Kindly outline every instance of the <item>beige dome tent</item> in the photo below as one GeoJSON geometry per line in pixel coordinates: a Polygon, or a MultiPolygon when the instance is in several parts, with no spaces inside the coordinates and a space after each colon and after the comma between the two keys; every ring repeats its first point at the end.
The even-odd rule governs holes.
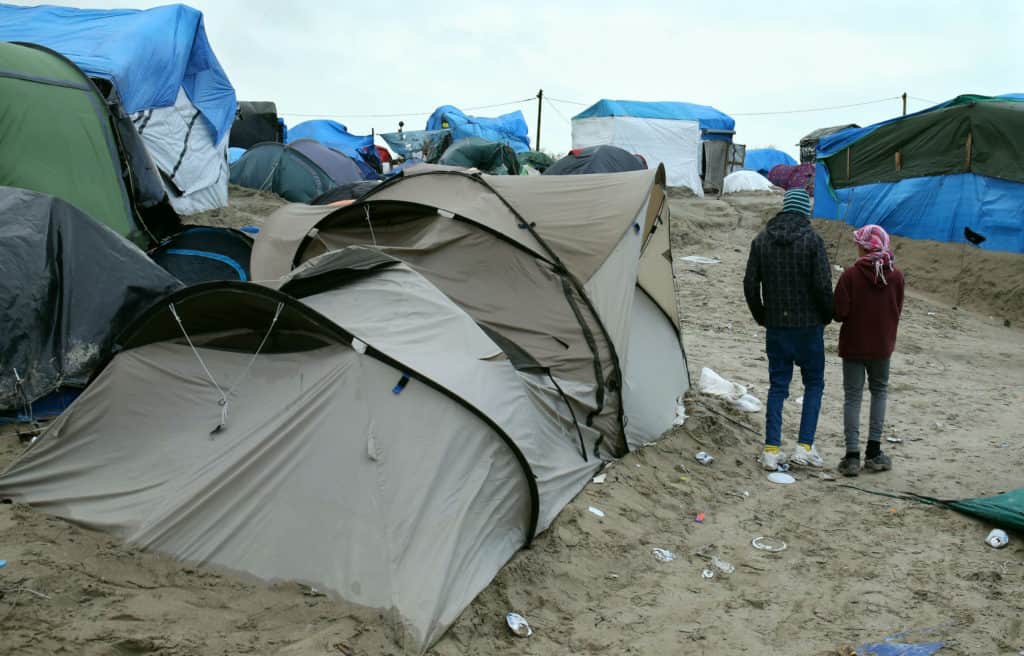
{"type": "Polygon", "coordinates": [[[426,651],[514,553],[547,527],[610,455],[655,439],[670,426],[689,379],[677,329],[661,174],[653,171],[592,176],[492,178],[457,171],[422,169],[379,187],[346,208],[289,205],[269,219],[252,266],[269,285],[233,282],[206,283],[180,290],[149,310],[119,340],[121,349],[76,402],[0,479],[0,495],[184,560],[212,564],[271,580],[297,580],[381,612],[407,651],[426,651]]]}
{"type": "Polygon", "coordinates": [[[251,266],[254,279],[273,279],[322,252],[351,245],[370,245],[403,261],[427,278],[485,328],[501,334],[551,372],[578,406],[583,422],[601,432],[601,448],[617,458],[633,447],[657,439],[675,420],[676,398],[689,387],[685,356],[678,333],[678,316],[669,251],[669,227],[663,169],[582,176],[491,176],[469,171],[425,165],[414,168],[369,192],[360,201],[343,207],[285,205],[268,218],[254,248],[251,266]]]}

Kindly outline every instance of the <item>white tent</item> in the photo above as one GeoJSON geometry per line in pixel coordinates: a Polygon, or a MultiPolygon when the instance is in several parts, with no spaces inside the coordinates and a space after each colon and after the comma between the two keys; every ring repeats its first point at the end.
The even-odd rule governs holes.
{"type": "Polygon", "coordinates": [[[726,194],[748,191],[766,191],[779,190],[769,180],[759,173],[751,170],[740,170],[732,173],[725,177],[723,185],[723,193],[726,194]]]}
{"type": "Polygon", "coordinates": [[[600,145],[613,145],[643,157],[651,169],[663,163],[666,171],[666,179],[669,186],[690,188],[697,196],[703,196],[702,170],[703,142],[707,140],[731,140],[735,123],[731,117],[709,106],[678,102],[646,102],[602,99],[572,119],[572,136],[574,149],[600,145]]]}

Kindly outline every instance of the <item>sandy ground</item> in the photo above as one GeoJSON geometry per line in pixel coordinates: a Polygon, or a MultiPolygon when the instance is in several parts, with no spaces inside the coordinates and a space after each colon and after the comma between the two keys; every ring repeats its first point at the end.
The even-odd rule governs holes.
{"type": "MultiPolygon", "coordinates": [[[[972,272],[958,294],[949,286],[960,266],[958,247],[900,240],[896,255],[910,285],[892,372],[887,435],[903,442],[884,445],[894,460],[894,471],[833,482],[799,470],[794,486],[770,484],[754,462],[761,440],[762,415],[736,412],[717,399],[691,394],[688,423],[659,442],[610,466],[605,484],[591,484],[529,549],[515,556],[431,652],[440,656],[499,654],[845,654],[844,647],[904,633],[906,641],[947,640],[943,654],[1018,654],[1024,647],[1024,536],[1014,536],[1008,548],[995,552],[982,542],[990,527],[945,509],[869,494],[842,485],[951,498],[987,495],[1024,485],[1024,299],[1024,258],[970,251],[963,257],[972,272]],[[526,640],[510,636],[502,619],[509,609],[525,614],[536,633],[526,640]],[[751,548],[752,537],[780,537],[789,548],[774,555],[751,548]],[[701,578],[713,555],[735,566],[734,573],[701,578]],[[654,547],[672,550],[677,559],[663,564],[651,556],[654,547]],[[693,460],[698,449],[716,456],[708,467],[693,460]],[[605,511],[604,519],[587,512],[589,505],[605,511]]],[[[146,554],[20,506],[0,505],[0,558],[10,562],[0,573],[0,654],[398,654],[374,613],[310,595],[293,583],[272,586],[146,554]]],[[[750,194],[717,199],[673,198],[674,254],[716,256],[722,263],[703,267],[677,262],[685,339],[693,380],[707,366],[765,399],[767,373],[762,333],[747,314],[740,286],[747,248],[757,229],[782,204],[778,195],[750,194]]],[[[827,382],[818,443],[831,466],[841,457],[841,372],[835,349],[838,329],[827,328],[827,382]]],[[[201,220],[220,225],[259,225],[259,217],[279,201],[262,193],[233,194],[234,207],[201,220]]],[[[821,223],[822,231],[838,261],[849,264],[853,248],[836,224],[821,223]]],[[[11,432],[0,435],[0,466],[12,459],[21,447],[11,432]]],[[[800,407],[791,399],[785,417],[786,436],[794,436],[800,407]]]]}

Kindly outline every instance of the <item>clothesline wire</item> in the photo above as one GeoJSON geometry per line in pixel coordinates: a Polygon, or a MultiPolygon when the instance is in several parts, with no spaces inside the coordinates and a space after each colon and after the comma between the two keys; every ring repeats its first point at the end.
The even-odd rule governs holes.
{"type": "MultiPolygon", "coordinates": [[[[854,103],[810,108],[752,112],[731,112],[731,116],[739,117],[770,116],[807,113],[845,109],[901,100],[901,96],[892,96],[883,98],[854,103]]],[[[400,118],[432,115],[433,111],[378,114],[353,114],[323,113],[319,114],[290,112],[280,111],[281,115],[304,118],[341,118],[345,119],[360,118],[400,118]]],[[[473,111],[503,107],[528,103],[536,101],[538,97],[534,96],[517,100],[461,108],[465,111],[473,111]]],[[[543,96],[544,100],[549,101],[548,106],[559,114],[563,119],[568,120],[557,108],[556,103],[586,106],[593,104],[578,101],[548,96],[543,96]]],[[[939,104],[935,101],[908,95],[909,99],[926,103],[939,104]]]]}

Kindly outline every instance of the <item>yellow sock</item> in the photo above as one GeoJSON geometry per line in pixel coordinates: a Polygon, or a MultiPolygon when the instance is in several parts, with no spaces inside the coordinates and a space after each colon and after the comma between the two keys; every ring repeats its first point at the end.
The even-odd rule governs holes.
{"type": "Polygon", "coordinates": [[[767,453],[777,453],[781,450],[779,446],[765,445],[764,448],[764,452],[767,453]]]}
{"type": "Polygon", "coordinates": [[[813,448],[809,445],[804,443],[798,443],[805,451],[810,452],[811,448],[813,448]]]}

